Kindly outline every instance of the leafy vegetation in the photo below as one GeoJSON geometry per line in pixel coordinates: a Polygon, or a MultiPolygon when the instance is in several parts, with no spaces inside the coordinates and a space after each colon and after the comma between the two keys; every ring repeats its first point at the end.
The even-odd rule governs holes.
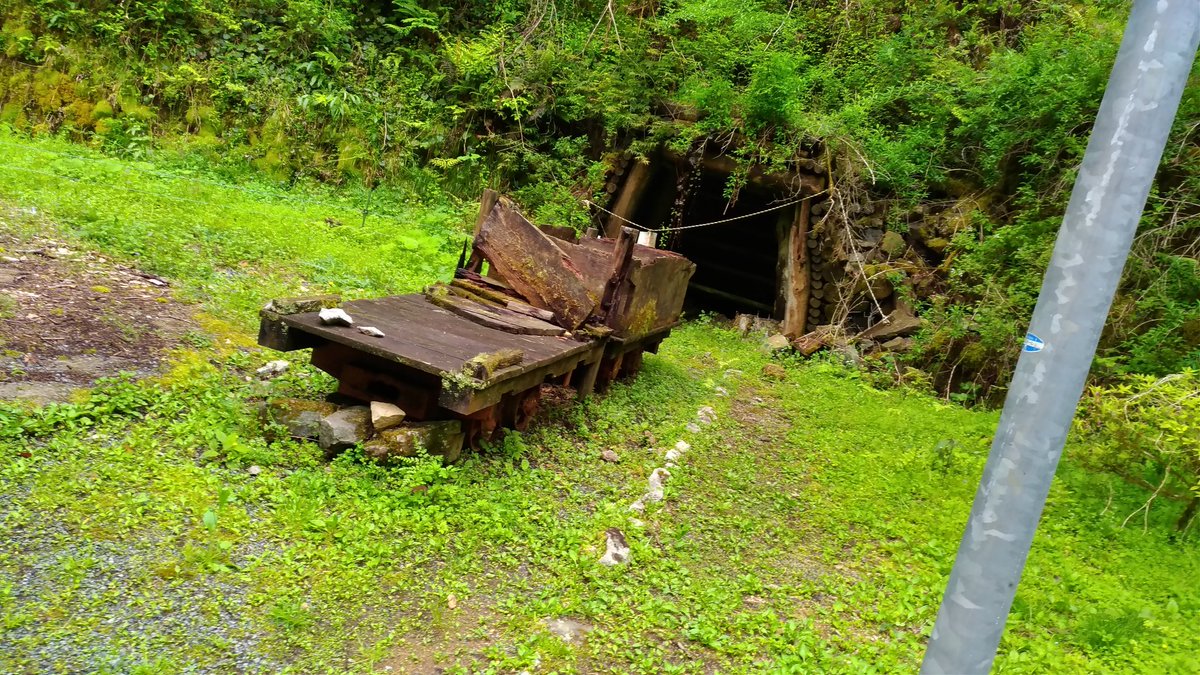
{"type": "Polygon", "coordinates": [[[1200,415],[1200,382],[1195,371],[1186,371],[1158,379],[1147,376],[1134,376],[1117,386],[1093,388],[1085,398],[1081,413],[1081,425],[1091,442],[1082,458],[1094,468],[1110,471],[1148,489],[1152,495],[1143,510],[1148,511],[1155,499],[1161,497],[1188,503],[1179,519],[1176,529],[1183,531],[1187,529],[1200,506],[1200,415]]]}
{"type": "MultiPolygon", "coordinates": [[[[163,271],[182,293],[199,299],[209,333],[190,334],[162,378],[109,380],[75,402],[36,408],[0,404],[0,551],[0,670],[171,673],[183,671],[396,672],[440,665],[452,672],[888,672],[915,669],[933,620],[997,416],[944,403],[913,387],[880,391],[861,373],[829,359],[782,361],[784,380],[758,377],[769,357],[710,318],[693,321],[674,333],[637,379],[584,402],[551,405],[535,427],[449,468],[425,457],[391,468],[362,462],[353,451],[327,464],[316,446],[284,439],[260,424],[255,405],[268,396],[321,397],[334,383],[294,353],[287,374],[267,382],[251,377],[257,367],[280,356],[253,348],[248,330],[255,299],[302,286],[347,289],[310,264],[326,255],[351,265],[368,261],[336,233],[358,223],[327,228],[328,205],[298,204],[289,197],[318,198],[252,185],[197,185],[164,166],[99,160],[126,188],[187,198],[197,188],[207,203],[164,200],[150,212],[145,195],[18,171],[0,172],[0,198],[20,204],[2,228],[51,228],[27,209],[46,211],[77,244],[163,271]],[[145,245],[89,217],[89,208],[116,215],[151,238],[208,224],[220,235],[204,250],[145,245]],[[646,477],[679,438],[692,444],[667,483],[667,498],[633,523],[628,505],[646,490],[646,477]],[[262,244],[287,261],[286,277],[273,264],[247,258],[244,248],[263,236],[259,212],[289,225],[262,244]],[[609,527],[622,528],[632,546],[632,565],[611,569],[597,565],[609,527]],[[585,639],[571,644],[550,633],[544,619],[570,617],[590,627],[585,639]],[[687,430],[703,405],[715,407],[716,424],[687,430]],[[211,272],[219,265],[243,270],[235,287],[211,272]],[[605,448],[621,455],[618,465],[598,460],[605,448]]],[[[996,665],[1001,672],[1191,672],[1197,670],[1198,563],[1195,536],[1173,534],[1182,504],[1139,511],[1146,497],[1138,488],[1068,458],[1053,489],[996,665]],[[1149,528],[1122,526],[1134,512],[1149,528]]],[[[389,237],[415,237],[413,257],[396,260],[396,269],[446,255],[460,239],[452,205],[411,203],[403,221],[378,225],[389,237]]],[[[353,288],[369,296],[417,282],[379,269],[353,288]]],[[[8,163],[44,161],[45,151],[80,150],[39,140],[8,153],[8,163]]],[[[1083,460],[1107,447],[1084,434],[1068,453],[1083,460]]],[[[1151,415],[1155,393],[1135,400],[1151,415]]],[[[341,193],[318,196],[339,205],[341,193]]]]}
{"type": "MultiPolygon", "coordinates": [[[[3,7],[4,78],[0,78],[0,121],[36,134],[58,133],[126,157],[143,158],[156,147],[175,148],[239,175],[249,168],[286,184],[313,178],[363,189],[436,181],[454,195],[474,197],[482,186],[502,187],[546,221],[585,224],[582,198],[604,201],[604,177],[622,151],[649,156],[664,146],[688,155],[709,141],[736,159],[742,168],[794,169],[799,157],[812,155],[833,168],[832,199],[850,207],[869,200],[883,203],[885,227],[906,235],[931,263],[925,270],[885,269],[900,284],[919,276],[913,298],[931,323],[904,364],[924,370],[945,397],[996,403],[1002,395],[1115,51],[1128,4],[1111,0],[1048,3],[1030,0],[907,3],[883,0],[850,3],[712,0],[595,2],[357,2],[314,0],[146,0],[118,5],[15,0],[3,7]],[[949,207],[953,216],[908,233],[915,216],[949,207]]],[[[1200,364],[1200,285],[1195,238],[1196,140],[1191,131],[1200,115],[1199,89],[1189,87],[1095,369],[1105,381],[1131,372],[1161,376],[1200,364]]],[[[745,176],[735,171],[726,190],[735,200],[745,176]]]]}

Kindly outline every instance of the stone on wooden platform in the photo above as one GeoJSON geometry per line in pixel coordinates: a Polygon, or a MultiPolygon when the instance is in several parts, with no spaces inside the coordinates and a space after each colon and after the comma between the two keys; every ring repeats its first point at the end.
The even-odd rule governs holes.
{"type": "Polygon", "coordinates": [[[330,325],[353,326],[355,321],[342,309],[338,308],[326,308],[319,311],[319,318],[323,324],[330,325]]]}

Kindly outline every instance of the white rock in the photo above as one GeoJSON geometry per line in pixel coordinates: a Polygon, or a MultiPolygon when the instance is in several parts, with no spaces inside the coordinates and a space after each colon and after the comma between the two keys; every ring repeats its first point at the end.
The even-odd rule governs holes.
{"type": "Polygon", "coordinates": [[[764,349],[770,352],[780,351],[786,349],[791,345],[787,337],[781,334],[773,334],[764,341],[763,346],[764,349]]]}
{"type": "Polygon", "coordinates": [[[609,528],[606,532],[606,551],[599,561],[600,564],[607,566],[614,566],[626,563],[630,560],[630,549],[622,532],[616,528],[609,528]]]}
{"type": "Polygon", "coordinates": [[[601,453],[601,457],[604,461],[612,463],[619,463],[620,459],[616,452],[610,449],[606,449],[601,453]]]}
{"type": "Polygon", "coordinates": [[[384,402],[374,401],[370,403],[370,409],[372,426],[377,432],[397,426],[403,422],[406,417],[406,413],[403,409],[393,404],[384,402]]]}
{"type": "Polygon", "coordinates": [[[375,327],[364,326],[358,328],[359,332],[368,336],[379,338],[385,337],[385,333],[375,327]]]}
{"type": "Polygon", "coordinates": [[[639,513],[643,513],[645,509],[645,505],[642,499],[638,499],[629,506],[629,510],[639,513]]]}
{"type": "Polygon", "coordinates": [[[704,425],[711,425],[716,419],[716,415],[715,411],[712,407],[706,406],[699,409],[697,413],[697,420],[704,425]]]}
{"type": "Polygon", "coordinates": [[[679,450],[675,449],[669,449],[665,454],[665,460],[669,462],[675,462],[680,458],[682,454],[679,450]]]}
{"type": "Polygon", "coordinates": [[[263,469],[257,465],[251,465],[247,470],[250,475],[255,476],[259,475],[263,469]]]}
{"type": "Polygon", "coordinates": [[[629,520],[630,525],[634,527],[641,528],[645,526],[645,522],[637,518],[631,517],[629,520]]]}
{"type": "Polygon", "coordinates": [[[717,386],[715,389],[715,393],[719,396],[723,397],[727,397],[729,394],[728,390],[721,386],[717,386]]]}
{"type": "Polygon", "coordinates": [[[543,619],[543,623],[551,633],[558,637],[566,642],[574,644],[581,642],[592,628],[591,626],[582,622],[568,618],[557,618],[553,619],[543,619]]]}
{"type": "Polygon", "coordinates": [[[664,497],[664,484],[671,472],[664,468],[656,468],[650,475],[648,480],[649,490],[642,499],[648,502],[654,503],[662,501],[664,497]]]}
{"type": "Polygon", "coordinates": [[[693,422],[689,422],[686,426],[686,430],[691,433],[699,433],[701,430],[700,426],[693,422]]]}
{"type": "Polygon", "coordinates": [[[676,442],[675,449],[681,453],[685,453],[691,449],[690,444],[685,441],[681,441],[676,442]]]}
{"type": "Polygon", "coordinates": [[[319,317],[322,323],[328,325],[354,326],[353,319],[343,310],[339,308],[326,308],[319,311],[319,317]]]}
{"type": "Polygon", "coordinates": [[[272,377],[286,372],[290,366],[289,362],[285,360],[275,360],[268,363],[262,367],[256,370],[256,374],[262,377],[272,377]]]}

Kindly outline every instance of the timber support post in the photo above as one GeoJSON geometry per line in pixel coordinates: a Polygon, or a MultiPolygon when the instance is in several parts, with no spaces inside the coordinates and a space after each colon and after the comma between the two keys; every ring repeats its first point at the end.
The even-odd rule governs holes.
{"type": "Polygon", "coordinates": [[[612,214],[608,218],[604,225],[605,236],[616,238],[625,223],[625,219],[631,220],[641,201],[642,196],[651,176],[650,164],[635,159],[616,200],[611,210],[612,214]]]}

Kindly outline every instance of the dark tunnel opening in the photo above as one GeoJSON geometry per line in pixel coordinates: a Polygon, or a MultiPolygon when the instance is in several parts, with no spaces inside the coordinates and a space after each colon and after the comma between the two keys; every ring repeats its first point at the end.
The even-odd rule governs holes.
{"type": "MultiPolygon", "coordinates": [[[[738,218],[726,223],[686,229],[659,235],[659,246],[682,254],[695,263],[697,268],[689,286],[686,307],[689,311],[712,311],[731,317],[739,313],[769,316],[777,316],[779,237],[778,225],[782,216],[791,221],[792,209],[780,209],[759,213],[776,204],[777,194],[751,184],[741,188],[735,204],[731,205],[724,192],[729,177],[727,173],[701,170],[698,180],[693,181],[685,203],[682,225],[686,226],[738,218]]],[[[634,212],[634,221],[659,227],[672,225],[671,214],[677,195],[677,174],[673,163],[656,163],[646,185],[646,194],[652,198],[641,200],[634,212]]]]}

